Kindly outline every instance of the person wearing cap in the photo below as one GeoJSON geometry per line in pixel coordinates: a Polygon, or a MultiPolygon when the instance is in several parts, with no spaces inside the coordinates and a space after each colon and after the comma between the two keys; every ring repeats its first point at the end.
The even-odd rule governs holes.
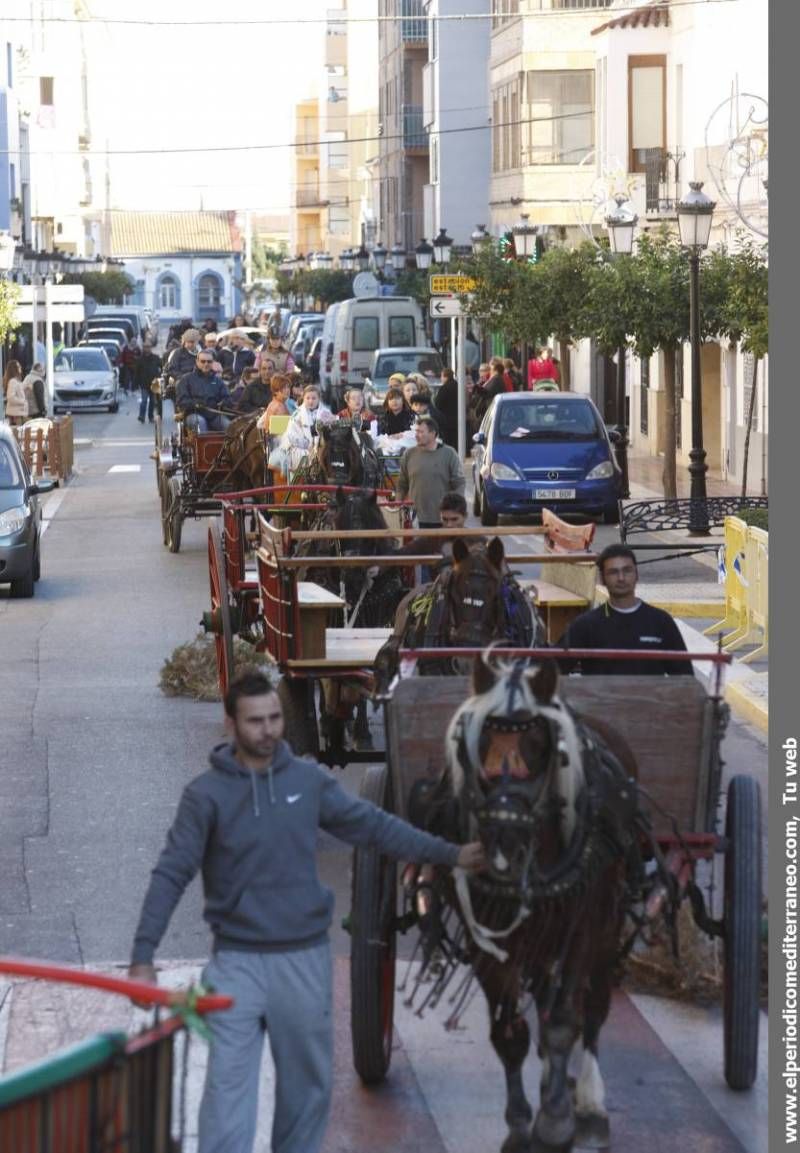
{"type": "Polygon", "coordinates": [[[182,333],[180,346],[169,355],[165,367],[166,375],[176,381],[186,374],[194,371],[198,352],[198,343],[202,335],[198,330],[191,328],[182,333]]]}
{"type": "Polygon", "coordinates": [[[280,329],[277,325],[271,323],[268,332],[266,345],[261,349],[256,359],[256,363],[259,367],[262,357],[269,357],[274,363],[274,371],[288,376],[295,370],[295,362],[289,351],[283,346],[280,329]]]}
{"type": "Polygon", "coordinates": [[[441,503],[446,492],[465,493],[465,476],[457,452],[447,445],[441,443],[438,436],[439,430],[436,420],[429,415],[423,415],[418,418],[415,428],[416,445],[404,453],[401,459],[396,491],[400,501],[409,498],[414,502],[419,528],[441,527],[441,503]]]}
{"type": "Polygon", "coordinates": [[[245,368],[255,366],[256,357],[253,343],[246,337],[237,333],[231,335],[229,343],[231,351],[230,371],[234,380],[238,380],[245,368]]]}

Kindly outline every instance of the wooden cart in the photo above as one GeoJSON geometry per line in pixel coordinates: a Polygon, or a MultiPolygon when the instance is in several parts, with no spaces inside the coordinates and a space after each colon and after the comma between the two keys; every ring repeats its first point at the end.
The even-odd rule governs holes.
{"type": "MultiPolygon", "coordinates": [[[[735,776],[727,786],[724,827],[718,822],[721,782],[720,746],[728,711],[717,690],[710,696],[694,677],[587,676],[562,678],[560,694],[587,721],[597,718],[613,725],[629,743],[638,761],[640,784],[644,787],[661,859],[658,871],[649,878],[643,915],[650,925],[667,911],[673,917],[678,903],[688,897],[699,929],[724,941],[724,1072],[731,1089],[749,1089],[755,1080],[758,1048],[762,898],[760,793],[757,782],[749,776],[735,776]],[[695,879],[696,865],[724,853],[724,891],[721,917],[715,920],[695,879]]],[[[355,1068],[366,1084],[385,1077],[391,1059],[396,933],[415,921],[413,909],[398,915],[397,865],[373,849],[355,850],[352,889],[352,1038],[355,1068]]],[[[466,677],[438,678],[434,697],[427,679],[413,677],[399,682],[386,706],[387,764],[369,768],[362,785],[362,796],[404,817],[413,784],[422,777],[438,777],[444,766],[444,734],[451,718],[470,691],[466,677]]],[[[690,655],[691,659],[726,661],[724,654],[690,655]]],[[[527,656],[539,660],[552,653],[526,649],[527,656]]]]}

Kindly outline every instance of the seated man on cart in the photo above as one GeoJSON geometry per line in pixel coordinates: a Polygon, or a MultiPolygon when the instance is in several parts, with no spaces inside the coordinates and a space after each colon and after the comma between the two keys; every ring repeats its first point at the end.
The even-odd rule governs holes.
{"type": "Polygon", "coordinates": [[[224,412],[231,409],[231,398],[223,379],[213,371],[214,358],[212,353],[204,349],[197,354],[196,368],[179,379],[176,391],[176,409],[185,416],[185,428],[200,432],[213,431],[221,432],[230,424],[230,418],[224,412]]]}
{"type": "MultiPolygon", "coordinates": [[[[636,595],[638,569],[635,554],[628,546],[614,543],[603,550],[596,561],[600,578],[608,593],[608,600],[600,606],[583,613],[571,622],[560,642],[561,647],[576,649],[593,649],[655,651],[687,651],[678,627],[670,614],[639,599],[636,595]]],[[[691,661],[669,660],[641,660],[631,659],[595,659],[583,661],[563,660],[559,662],[564,671],[575,671],[578,665],[583,675],[694,675],[691,661]]]]}

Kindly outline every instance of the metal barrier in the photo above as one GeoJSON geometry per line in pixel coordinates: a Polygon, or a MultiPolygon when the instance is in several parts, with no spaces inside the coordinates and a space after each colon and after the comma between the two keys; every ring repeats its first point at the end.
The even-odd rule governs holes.
{"type": "Polygon", "coordinates": [[[724,651],[732,652],[744,646],[756,644],[756,649],[738,659],[745,664],[768,656],[768,531],[748,525],[738,517],[725,517],[724,529],[725,617],[705,630],[706,635],[722,632],[726,633],[723,644],[724,651]]]}

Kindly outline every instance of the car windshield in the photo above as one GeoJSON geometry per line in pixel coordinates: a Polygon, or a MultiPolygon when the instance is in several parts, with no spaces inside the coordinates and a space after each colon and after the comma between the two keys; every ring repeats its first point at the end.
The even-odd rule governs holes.
{"type": "Polygon", "coordinates": [[[433,384],[438,384],[442,368],[441,358],[437,352],[417,352],[409,350],[378,357],[375,371],[374,382],[386,382],[391,375],[398,373],[405,375],[418,372],[422,374],[433,384]]]}
{"type": "Polygon", "coordinates": [[[68,349],[60,352],[54,363],[55,372],[94,371],[106,371],[108,367],[107,359],[104,352],[99,349],[68,349]]]}
{"type": "Polygon", "coordinates": [[[23,487],[23,481],[18,461],[11,447],[0,440],[0,489],[11,489],[23,487]]]}
{"type": "Polygon", "coordinates": [[[555,398],[546,401],[514,402],[510,404],[501,405],[497,423],[497,436],[504,440],[591,440],[600,438],[601,432],[596,415],[589,404],[555,398]]]}

